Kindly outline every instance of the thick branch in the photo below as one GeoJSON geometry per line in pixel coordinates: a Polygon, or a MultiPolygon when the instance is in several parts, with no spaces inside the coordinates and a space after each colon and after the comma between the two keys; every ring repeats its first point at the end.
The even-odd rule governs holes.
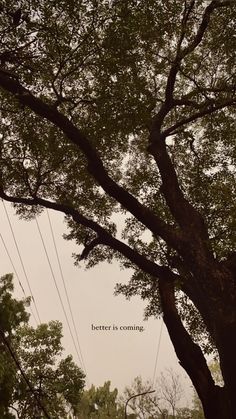
{"type": "MultiPolygon", "coordinates": [[[[228,5],[228,2],[220,2],[217,0],[212,0],[210,4],[205,8],[200,25],[192,42],[185,48],[181,49],[181,45],[183,40],[187,22],[184,18],[185,14],[187,17],[185,9],[182,24],[182,28],[175,58],[170,69],[166,85],[165,100],[158,113],[154,118],[150,136],[150,143],[149,150],[156,162],[160,172],[162,180],[162,191],[165,197],[167,203],[175,219],[184,231],[193,235],[193,241],[198,242],[197,236],[200,236],[202,243],[206,243],[208,238],[207,230],[201,216],[185,198],[179,184],[175,169],[168,154],[165,143],[165,138],[181,126],[233,103],[227,101],[218,105],[209,105],[209,107],[183,120],[178,122],[170,128],[162,132],[161,130],[164,119],[171,109],[177,105],[173,95],[177,75],[180,69],[181,61],[197,47],[201,43],[209,23],[211,15],[215,8],[228,5]]],[[[210,257],[210,255],[204,244],[204,250],[210,257]]],[[[191,2],[191,9],[195,3],[191,2]]]]}
{"type": "Polygon", "coordinates": [[[206,417],[213,417],[213,411],[209,412],[209,406],[217,411],[218,407],[216,401],[223,390],[219,388],[215,385],[205,359],[199,346],[193,342],[190,336],[184,327],[179,316],[175,303],[174,290],[174,286],[172,282],[160,280],[159,283],[159,287],[163,312],[163,317],[176,353],[181,365],[186,371],[190,377],[197,392],[203,404],[203,406],[206,417]]]}
{"type": "Polygon", "coordinates": [[[153,156],[156,162],[160,172],[162,180],[162,185],[161,190],[165,197],[167,203],[175,219],[179,224],[183,230],[192,235],[192,243],[198,237],[205,241],[208,237],[207,229],[201,216],[185,198],[181,189],[180,188],[176,172],[166,148],[165,140],[165,136],[160,135],[159,141],[151,144],[149,147],[149,151],[153,156]]]}
{"type": "Polygon", "coordinates": [[[0,73],[0,85],[5,90],[11,93],[18,99],[21,104],[30,108],[37,115],[42,117],[51,122],[63,132],[71,142],[78,146],[88,160],[88,170],[105,191],[138,219],[143,224],[152,231],[155,236],[160,236],[174,248],[178,250],[182,239],[181,234],[174,231],[173,227],[169,227],[165,222],[155,215],[148,208],[143,205],[127,191],[115,182],[109,175],[103,165],[103,163],[96,150],[91,145],[87,138],[83,134],[69,119],[52,106],[45,103],[40,99],[35,97],[16,80],[13,78],[0,73]]]}
{"type": "Polygon", "coordinates": [[[61,212],[72,217],[75,222],[94,231],[97,235],[97,238],[88,245],[89,246],[83,255],[83,258],[87,256],[89,252],[94,247],[99,244],[108,246],[115,251],[120,253],[145,272],[152,276],[159,278],[159,277],[166,278],[173,281],[179,279],[178,275],[174,273],[168,268],[157,264],[147,259],[146,257],[114,237],[103,227],[96,222],[82,215],[75,209],[66,205],[53,202],[40,198],[36,197],[32,199],[28,198],[20,198],[7,196],[3,191],[0,191],[0,197],[5,200],[13,203],[34,206],[41,206],[61,212]]]}

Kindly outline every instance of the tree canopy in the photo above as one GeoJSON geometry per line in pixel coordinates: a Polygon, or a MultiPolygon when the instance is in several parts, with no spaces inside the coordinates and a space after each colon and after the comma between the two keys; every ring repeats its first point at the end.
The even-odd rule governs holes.
{"type": "Polygon", "coordinates": [[[42,405],[51,418],[68,418],[68,410],[77,413],[77,408],[85,382],[85,375],[75,363],[70,355],[64,358],[61,357],[63,349],[61,344],[62,334],[62,324],[57,321],[52,321],[46,324],[41,324],[34,328],[28,324],[29,316],[26,310],[29,300],[16,300],[13,296],[13,276],[9,274],[0,278],[0,386],[0,413],[2,419],[29,419],[41,417],[42,405]]]}
{"type": "MultiPolygon", "coordinates": [[[[57,321],[52,321],[47,324],[41,324],[35,329],[27,325],[20,330],[17,334],[19,341],[19,347],[17,354],[21,365],[34,389],[34,392],[47,410],[51,418],[67,418],[70,410],[75,414],[77,411],[77,405],[80,399],[85,382],[85,375],[75,363],[70,355],[60,360],[63,348],[61,344],[62,334],[62,324],[57,321]]],[[[30,419],[40,414],[40,406],[37,405],[34,394],[30,393],[27,385],[23,379],[21,379],[16,389],[16,400],[18,416],[23,419],[30,419]]]]}
{"type": "Polygon", "coordinates": [[[13,284],[12,275],[8,274],[0,278],[0,416],[4,419],[10,419],[14,418],[9,409],[9,408],[13,401],[14,396],[13,396],[15,387],[17,382],[17,373],[15,364],[12,360],[7,348],[2,340],[2,334],[7,337],[10,342],[15,339],[16,331],[19,326],[27,322],[29,318],[29,316],[26,310],[26,306],[29,305],[29,299],[19,301],[14,298],[12,294],[13,290],[13,284]]]}
{"type": "Polygon", "coordinates": [[[188,373],[200,397],[207,418],[232,418],[236,415],[234,397],[236,390],[236,340],[231,341],[236,332],[235,249],[235,126],[233,116],[235,105],[235,21],[236,9],[234,0],[134,0],[127,2],[120,0],[16,1],[13,8],[11,1],[4,0],[0,9],[0,34],[1,142],[0,197],[14,204],[19,215],[30,219],[46,207],[65,213],[69,228],[68,239],[75,239],[80,246],[75,262],[86,260],[88,268],[101,261],[118,258],[122,266],[133,268],[134,273],[128,286],[119,285],[117,289],[128,297],[138,294],[148,301],[146,315],[158,315],[162,313],[180,363],[188,373]],[[218,350],[225,386],[224,391],[215,385],[201,350],[211,351],[213,347],[218,350]],[[121,219],[124,229],[116,228],[121,219]]]}
{"type": "Polygon", "coordinates": [[[110,418],[119,419],[123,419],[124,415],[123,408],[119,407],[117,398],[118,394],[117,389],[112,390],[110,389],[111,383],[110,381],[106,381],[103,386],[97,387],[93,385],[87,390],[84,391],[78,405],[78,419],[106,419],[110,418]]]}

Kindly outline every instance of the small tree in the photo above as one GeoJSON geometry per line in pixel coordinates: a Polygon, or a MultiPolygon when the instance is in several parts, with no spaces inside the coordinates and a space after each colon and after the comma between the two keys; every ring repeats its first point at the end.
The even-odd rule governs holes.
{"type": "MultiPolygon", "coordinates": [[[[156,389],[156,394],[145,394],[142,396],[136,397],[130,400],[129,405],[129,409],[131,409],[137,418],[144,419],[148,418],[151,419],[166,417],[176,418],[177,407],[183,393],[179,375],[175,373],[172,369],[166,369],[166,371],[161,373],[154,386],[156,389]]],[[[130,397],[134,395],[147,392],[154,389],[149,381],[143,383],[141,376],[135,378],[131,386],[126,388],[120,400],[121,403],[125,404],[130,397]]]]}
{"type": "Polygon", "coordinates": [[[10,273],[0,278],[0,417],[3,419],[10,419],[15,416],[11,412],[11,407],[14,402],[14,395],[18,380],[18,376],[16,367],[12,360],[8,350],[4,343],[2,336],[6,336],[10,344],[14,343],[19,326],[28,322],[29,316],[25,308],[29,305],[29,299],[19,301],[14,298],[12,294],[14,289],[13,284],[13,277],[10,273]]]}
{"type": "Polygon", "coordinates": [[[174,419],[176,414],[178,404],[183,394],[183,389],[181,384],[179,375],[171,369],[166,369],[164,373],[162,371],[156,385],[158,390],[158,394],[160,394],[160,398],[170,410],[174,419]]]}
{"type": "MultiPolygon", "coordinates": [[[[18,330],[17,337],[19,345],[17,353],[20,363],[34,389],[34,392],[52,416],[60,418],[66,418],[69,409],[76,413],[78,403],[84,386],[84,374],[76,365],[73,361],[71,355],[61,360],[62,347],[61,343],[62,333],[62,324],[57,321],[52,321],[47,324],[41,324],[36,329],[27,325],[18,330]]],[[[16,404],[19,417],[23,419],[31,419],[39,414],[40,410],[35,401],[35,397],[29,390],[24,380],[19,377],[16,389],[15,404],[16,404]]]]}
{"type": "Polygon", "coordinates": [[[78,412],[78,419],[107,419],[111,418],[116,419],[124,419],[124,414],[123,409],[118,406],[117,397],[118,393],[117,389],[111,390],[110,387],[110,381],[105,382],[103,386],[96,388],[93,384],[90,389],[84,391],[80,401],[77,408],[78,412]]]}
{"type": "MultiPolygon", "coordinates": [[[[135,397],[130,400],[127,407],[127,412],[132,411],[136,418],[143,418],[147,416],[151,418],[157,417],[156,415],[160,410],[158,401],[159,401],[156,395],[154,397],[148,394],[143,394],[145,395],[135,397]]],[[[126,387],[123,394],[120,398],[120,403],[125,406],[128,399],[130,399],[132,396],[147,392],[152,390],[151,385],[149,381],[143,383],[141,376],[137,376],[134,380],[130,387],[126,387]]]]}
{"type": "Polygon", "coordinates": [[[62,334],[62,324],[57,321],[52,321],[47,324],[41,324],[35,328],[28,325],[29,316],[25,309],[29,304],[29,299],[23,300],[16,300],[13,296],[13,275],[5,275],[0,280],[0,405],[0,419],[10,419],[15,417],[15,411],[19,419],[29,419],[41,417],[41,407],[37,401],[44,406],[50,416],[60,418],[67,418],[68,411],[76,412],[77,407],[85,382],[85,376],[81,369],[74,363],[71,356],[61,358],[63,348],[61,344],[62,334]],[[30,389],[18,368],[19,364],[31,386],[30,389]],[[9,348],[13,351],[18,364],[14,361],[10,353],[9,348]]]}

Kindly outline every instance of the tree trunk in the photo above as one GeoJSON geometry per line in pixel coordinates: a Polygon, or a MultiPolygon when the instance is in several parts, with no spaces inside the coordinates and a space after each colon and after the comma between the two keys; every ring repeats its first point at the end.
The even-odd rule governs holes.
{"type": "MultiPolygon", "coordinates": [[[[227,323],[222,325],[219,335],[219,340],[217,343],[220,359],[221,370],[225,385],[225,390],[228,401],[229,409],[231,416],[228,416],[229,419],[236,419],[236,405],[235,401],[236,393],[236,322],[234,322],[229,325],[227,323]]],[[[232,314],[235,309],[235,307],[232,307],[232,314]]]]}
{"type": "Polygon", "coordinates": [[[224,388],[217,386],[214,382],[200,347],[194,342],[184,327],[180,318],[175,304],[174,289],[174,284],[170,282],[159,280],[159,286],[163,312],[163,317],[176,353],[181,365],[185,370],[191,379],[201,401],[203,406],[204,414],[206,419],[236,419],[236,404],[233,402],[236,394],[235,388],[236,376],[232,371],[235,367],[236,352],[235,335],[231,335],[227,327],[223,329],[220,356],[222,368],[222,372],[227,384],[224,388]],[[230,343],[233,340],[234,342],[231,346],[230,343]]]}

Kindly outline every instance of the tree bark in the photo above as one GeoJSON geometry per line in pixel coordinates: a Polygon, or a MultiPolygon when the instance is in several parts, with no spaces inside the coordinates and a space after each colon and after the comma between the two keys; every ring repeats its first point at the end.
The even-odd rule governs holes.
{"type": "MultiPolygon", "coordinates": [[[[163,312],[163,317],[176,353],[181,365],[185,370],[191,379],[201,401],[203,406],[204,414],[206,419],[235,419],[236,415],[236,407],[233,402],[235,384],[232,372],[232,357],[235,356],[236,351],[235,347],[229,348],[229,340],[222,347],[223,352],[222,367],[228,377],[229,373],[229,383],[224,388],[215,385],[205,359],[200,348],[192,339],[184,327],[178,313],[175,302],[174,291],[174,284],[171,282],[159,280],[159,287],[163,312]]],[[[224,337],[229,339],[229,335],[224,337]]]]}
{"type": "MultiPolygon", "coordinates": [[[[219,334],[220,336],[217,344],[220,360],[221,370],[225,385],[225,389],[227,396],[230,411],[232,416],[227,416],[231,419],[236,418],[236,405],[235,401],[236,391],[236,322],[234,322],[230,324],[223,324],[219,334]]],[[[232,313],[234,309],[235,311],[235,307],[232,307],[232,313]]]]}

